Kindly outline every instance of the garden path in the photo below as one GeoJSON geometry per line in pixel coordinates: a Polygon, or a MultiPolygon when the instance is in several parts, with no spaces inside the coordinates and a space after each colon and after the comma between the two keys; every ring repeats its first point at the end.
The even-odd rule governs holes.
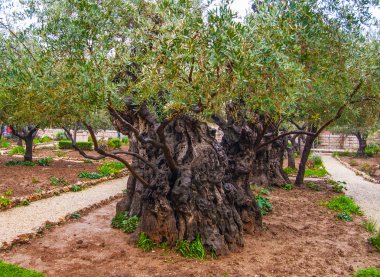
{"type": "Polygon", "coordinates": [[[124,177],[118,179],[110,180],[78,192],[70,192],[49,198],[30,203],[30,205],[21,207],[14,208],[0,212],[0,247],[5,243],[9,243],[18,238],[20,235],[32,233],[36,233],[39,228],[45,226],[46,221],[57,223],[66,216],[76,212],[77,211],[101,202],[119,194],[125,189],[128,177],[124,177]]]}
{"type": "Polygon", "coordinates": [[[324,164],[327,170],[331,174],[331,178],[336,181],[345,181],[347,190],[345,195],[351,196],[355,201],[361,208],[368,219],[372,219],[377,223],[377,227],[380,228],[380,184],[370,182],[364,179],[363,177],[356,175],[356,173],[346,167],[339,162],[330,155],[321,155],[324,164]]]}

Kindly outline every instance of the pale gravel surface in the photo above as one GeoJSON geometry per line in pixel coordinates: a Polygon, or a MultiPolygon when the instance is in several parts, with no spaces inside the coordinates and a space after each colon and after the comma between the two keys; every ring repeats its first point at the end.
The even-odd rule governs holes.
{"type": "Polygon", "coordinates": [[[345,181],[347,190],[345,195],[351,196],[360,207],[363,211],[366,217],[373,220],[377,223],[377,227],[380,228],[380,184],[370,182],[364,179],[363,177],[356,175],[356,173],[351,170],[347,168],[338,161],[329,155],[321,155],[324,164],[327,170],[331,174],[331,178],[337,181],[345,181]]]}
{"type": "Polygon", "coordinates": [[[0,212],[0,247],[5,242],[9,243],[20,235],[30,233],[36,232],[40,227],[44,226],[46,221],[57,222],[67,215],[105,200],[122,192],[126,187],[128,177],[124,177],[117,179],[108,181],[78,192],[70,192],[57,196],[33,202],[28,206],[14,208],[6,211],[0,212]]]}

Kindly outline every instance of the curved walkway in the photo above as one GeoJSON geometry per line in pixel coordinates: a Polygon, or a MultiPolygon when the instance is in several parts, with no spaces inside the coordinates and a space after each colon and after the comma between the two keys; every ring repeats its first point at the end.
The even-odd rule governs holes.
{"type": "Polygon", "coordinates": [[[5,243],[9,244],[19,236],[24,234],[35,233],[40,227],[45,226],[46,221],[54,222],[58,222],[64,217],[77,211],[98,203],[122,192],[126,187],[128,177],[125,177],[108,181],[78,192],[69,192],[58,196],[45,199],[39,201],[33,202],[28,206],[19,207],[0,212],[0,247],[5,243]]]}
{"type": "Polygon", "coordinates": [[[338,161],[329,155],[321,155],[324,164],[327,170],[331,174],[331,178],[336,181],[345,181],[347,190],[345,195],[351,196],[355,201],[361,208],[365,214],[367,218],[372,219],[377,222],[377,227],[380,227],[380,184],[373,183],[365,180],[363,177],[356,175],[356,173],[351,170],[347,168],[338,161]]]}

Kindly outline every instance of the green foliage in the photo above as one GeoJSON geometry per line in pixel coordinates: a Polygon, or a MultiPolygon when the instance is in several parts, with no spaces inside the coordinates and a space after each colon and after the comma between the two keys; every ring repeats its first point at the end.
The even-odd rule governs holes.
{"type": "Polygon", "coordinates": [[[66,140],[68,139],[65,133],[61,131],[56,134],[56,139],[57,141],[66,140]]]}
{"type": "Polygon", "coordinates": [[[129,143],[129,138],[127,136],[123,136],[122,138],[122,142],[126,145],[130,144],[129,143]]]}
{"type": "Polygon", "coordinates": [[[11,199],[2,195],[0,195],[0,207],[4,207],[4,208],[8,207],[12,203],[11,199]]]}
{"type": "Polygon", "coordinates": [[[0,261],[0,277],[42,277],[45,276],[41,273],[34,271],[26,269],[0,261]]]}
{"type": "Polygon", "coordinates": [[[33,143],[37,144],[38,143],[42,143],[51,142],[53,139],[47,136],[42,136],[44,137],[38,138],[33,139],[33,143]]]}
{"type": "Polygon", "coordinates": [[[346,189],[345,185],[348,184],[344,181],[337,181],[330,179],[329,178],[328,182],[332,187],[332,189],[334,192],[341,193],[345,190],[346,190],[346,189]]]}
{"type": "Polygon", "coordinates": [[[333,157],[351,157],[355,156],[355,153],[353,152],[345,151],[343,152],[333,152],[333,157]]]}
{"type": "Polygon", "coordinates": [[[312,182],[308,182],[304,184],[306,185],[305,186],[310,189],[316,191],[321,191],[322,189],[320,186],[312,182]]]}
{"type": "MultiPolygon", "coordinates": [[[[76,142],[76,145],[79,149],[84,150],[89,150],[89,151],[93,149],[93,143],[91,142],[76,142]]],[[[72,149],[72,142],[69,140],[62,140],[58,142],[58,145],[59,149],[72,149]]]]}
{"type": "Polygon", "coordinates": [[[52,157],[44,157],[46,158],[42,158],[36,161],[36,165],[37,164],[40,166],[48,166],[52,163],[53,159],[52,157]]]}
{"type": "Polygon", "coordinates": [[[63,178],[58,178],[60,177],[51,176],[49,180],[50,180],[50,184],[55,186],[59,186],[60,185],[65,186],[69,185],[69,182],[63,178]]]}
{"type": "Polygon", "coordinates": [[[321,166],[323,165],[322,160],[322,158],[318,155],[313,154],[313,156],[312,154],[309,160],[313,161],[315,167],[316,166],[321,166]]]}
{"type": "Polygon", "coordinates": [[[319,168],[311,169],[309,168],[305,169],[305,177],[324,177],[329,174],[328,173],[324,166],[320,166],[319,168]]]}
{"type": "Polygon", "coordinates": [[[270,191],[267,189],[262,188],[262,189],[259,190],[260,195],[261,194],[270,195],[270,191]]]}
{"type": "Polygon", "coordinates": [[[22,201],[21,205],[22,203],[22,206],[26,206],[30,205],[30,202],[27,200],[23,200],[25,201],[22,201]]]}
{"type": "Polygon", "coordinates": [[[367,267],[369,268],[364,268],[357,271],[353,276],[354,277],[380,277],[380,269],[374,268],[376,267],[367,267]]]}
{"type": "Polygon", "coordinates": [[[110,138],[107,143],[108,148],[111,149],[120,149],[120,148],[122,144],[121,140],[117,138],[110,138]]]}
{"type": "Polygon", "coordinates": [[[352,217],[350,217],[352,216],[344,212],[342,213],[340,213],[336,215],[337,218],[345,222],[349,222],[353,221],[352,217]]]}
{"type": "Polygon", "coordinates": [[[109,176],[113,174],[119,173],[125,166],[123,163],[119,162],[104,162],[97,170],[99,174],[101,174],[105,176],[109,176]]]}
{"type": "Polygon", "coordinates": [[[140,232],[137,242],[137,246],[142,249],[142,250],[146,252],[150,251],[155,247],[155,243],[150,239],[149,238],[143,231],[141,234],[140,232]]]}
{"type": "Polygon", "coordinates": [[[11,147],[11,143],[10,143],[6,141],[0,140],[0,148],[10,148],[11,147]]]}
{"type": "Polygon", "coordinates": [[[373,176],[377,170],[378,168],[378,166],[376,165],[372,165],[369,163],[365,163],[360,166],[360,170],[368,174],[369,175],[373,176]]]}
{"type": "Polygon", "coordinates": [[[297,169],[294,169],[288,166],[289,167],[287,167],[283,169],[286,174],[289,175],[293,175],[297,173],[297,169]]]}
{"type": "Polygon", "coordinates": [[[293,189],[293,185],[290,183],[284,185],[281,187],[285,190],[289,191],[293,189]]]}
{"type": "Polygon", "coordinates": [[[365,148],[365,152],[366,156],[371,157],[375,156],[374,155],[379,153],[380,151],[380,147],[378,145],[374,144],[370,144],[365,148]]]}
{"type": "Polygon", "coordinates": [[[86,163],[91,164],[94,162],[92,160],[88,159],[84,159],[83,162],[86,163]]]}
{"type": "Polygon", "coordinates": [[[364,222],[363,221],[362,226],[363,228],[372,234],[374,234],[376,231],[376,223],[372,220],[368,220],[364,222]]]}
{"type": "Polygon", "coordinates": [[[376,250],[380,252],[380,230],[379,230],[376,236],[374,236],[368,239],[369,243],[373,245],[376,250]]]}
{"type": "Polygon", "coordinates": [[[73,219],[77,219],[81,218],[81,217],[80,213],[74,213],[70,215],[70,218],[73,219]]]}
{"type": "Polygon", "coordinates": [[[95,179],[99,179],[105,177],[105,175],[104,174],[100,174],[95,172],[82,172],[78,174],[79,179],[80,178],[95,179]]]}
{"type": "Polygon", "coordinates": [[[269,200],[269,199],[266,198],[262,196],[258,195],[257,194],[256,199],[257,203],[260,209],[261,213],[263,216],[268,214],[271,210],[272,212],[273,207],[269,200]]]}
{"type": "Polygon", "coordinates": [[[111,222],[112,227],[120,229],[124,232],[127,233],[131,233],[135,231],[138,225],[139,221],[139,220],[138,216],[134,215],[135,216],[128,216],[128,212],[124,212],[126,213],[117,213],[115,217],[112,220],[112,224],[111,222]]]}
{"type": "Polygon", "coordinates": [[[324,203],[323,203],[327,208],[345,213],[349,215],[353,214],[362,215],[362,212],[359,207],[353,200],[353,199],[347,196],[343,195],[334,198],[324,203]]]}
{"type": "Polygon", "coordinates": [[[189,258],[195,258],[201,260],[205,259],[206,254],[201,237],[197,235],[196,239],[189,243],[187,240],[185,240],[177,242],[176,250],[180,252],[182,256],[189,258]]]}
{"type": "Polygon", "coordinates": [[[10,152],[8,153],[11,155],[24,155],[26,151],[24,150],[26,149],[21,146],[17,146],[13,148],[12,148],[10,152]]]}
{"type": "Polygon", "coordinates": [[[74,186],[69,189],[73,192],[78,192],[84,189],[80,186],[74,185],[76,186],[74,186]]]}
{"type": "Polygon", "coordinates": [[[9,161],[4,164],[7,166],[34,166],[35,164],[34,162],[30,161],[9,161]]]}

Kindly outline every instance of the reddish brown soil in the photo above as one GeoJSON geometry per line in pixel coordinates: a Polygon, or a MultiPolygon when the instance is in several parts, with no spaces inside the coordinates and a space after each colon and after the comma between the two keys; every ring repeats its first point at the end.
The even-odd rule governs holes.
{"type": "Polygon", "coordinates": [[[90,164],[90,163],[66,161],[62,160],[52,162],[50,166],[37,166],[39,165],[31,166],[6,166],[5,163],[12,160],[22,160],[22,158],[11,157],[7,155],[0,156],[0,194],[3,194],[7,191],[11,190],[14,197],[25,196],[33,193],[39,190],[48,190],[58,187],[51,185],[50,180],[52,176],[59,178],[63,178],[71,184],[84,180],[77,177],[80,172],[87,171],[93,172],[97,170],[99,163],[90,164]]]}
{"type": "Polygon", "coordinates": [[[368,174],[372,177],[380,181],[380,153],[378,154],[377,154],[372,157],[359,158],[353,157],[340,157],[340,159],[346,162],[352,166],[353,167],[368,174]],[[377,168],[378,169],[370,172],[365,169],[369,166],[373,168],[377,168]]]}
{"type": "Polygon", "coordinates": [[[41,238],[33,240],[29,245],[16,246],[8,252],[0,253],[0,259],[22,266],[44,272],[48,276],[246,276],[351,276],[356,269],[371,266],[380,267],[380,253],[375,251],[367,242],[369,235],[360,225],[362,217],[355,217],[354,222],[346,223],[336,220],[335,213],[318,204],[336,194],[326,190],[319,192],[303,189],[288,191],[276,189],[269,197],[274,207],[273,212],[264,217],[265,229],[259,233],[245,236],[245,247],[238,253],[234,253],[216,260],[209,259],[202,261],[183,258],[173,251],[169,252],[158,249],[147,253],[127,243],[130,236],[110,227],[110,222],[115,210],[115,202],[92,212],[83,218],[52,229],[41,238]]]}

